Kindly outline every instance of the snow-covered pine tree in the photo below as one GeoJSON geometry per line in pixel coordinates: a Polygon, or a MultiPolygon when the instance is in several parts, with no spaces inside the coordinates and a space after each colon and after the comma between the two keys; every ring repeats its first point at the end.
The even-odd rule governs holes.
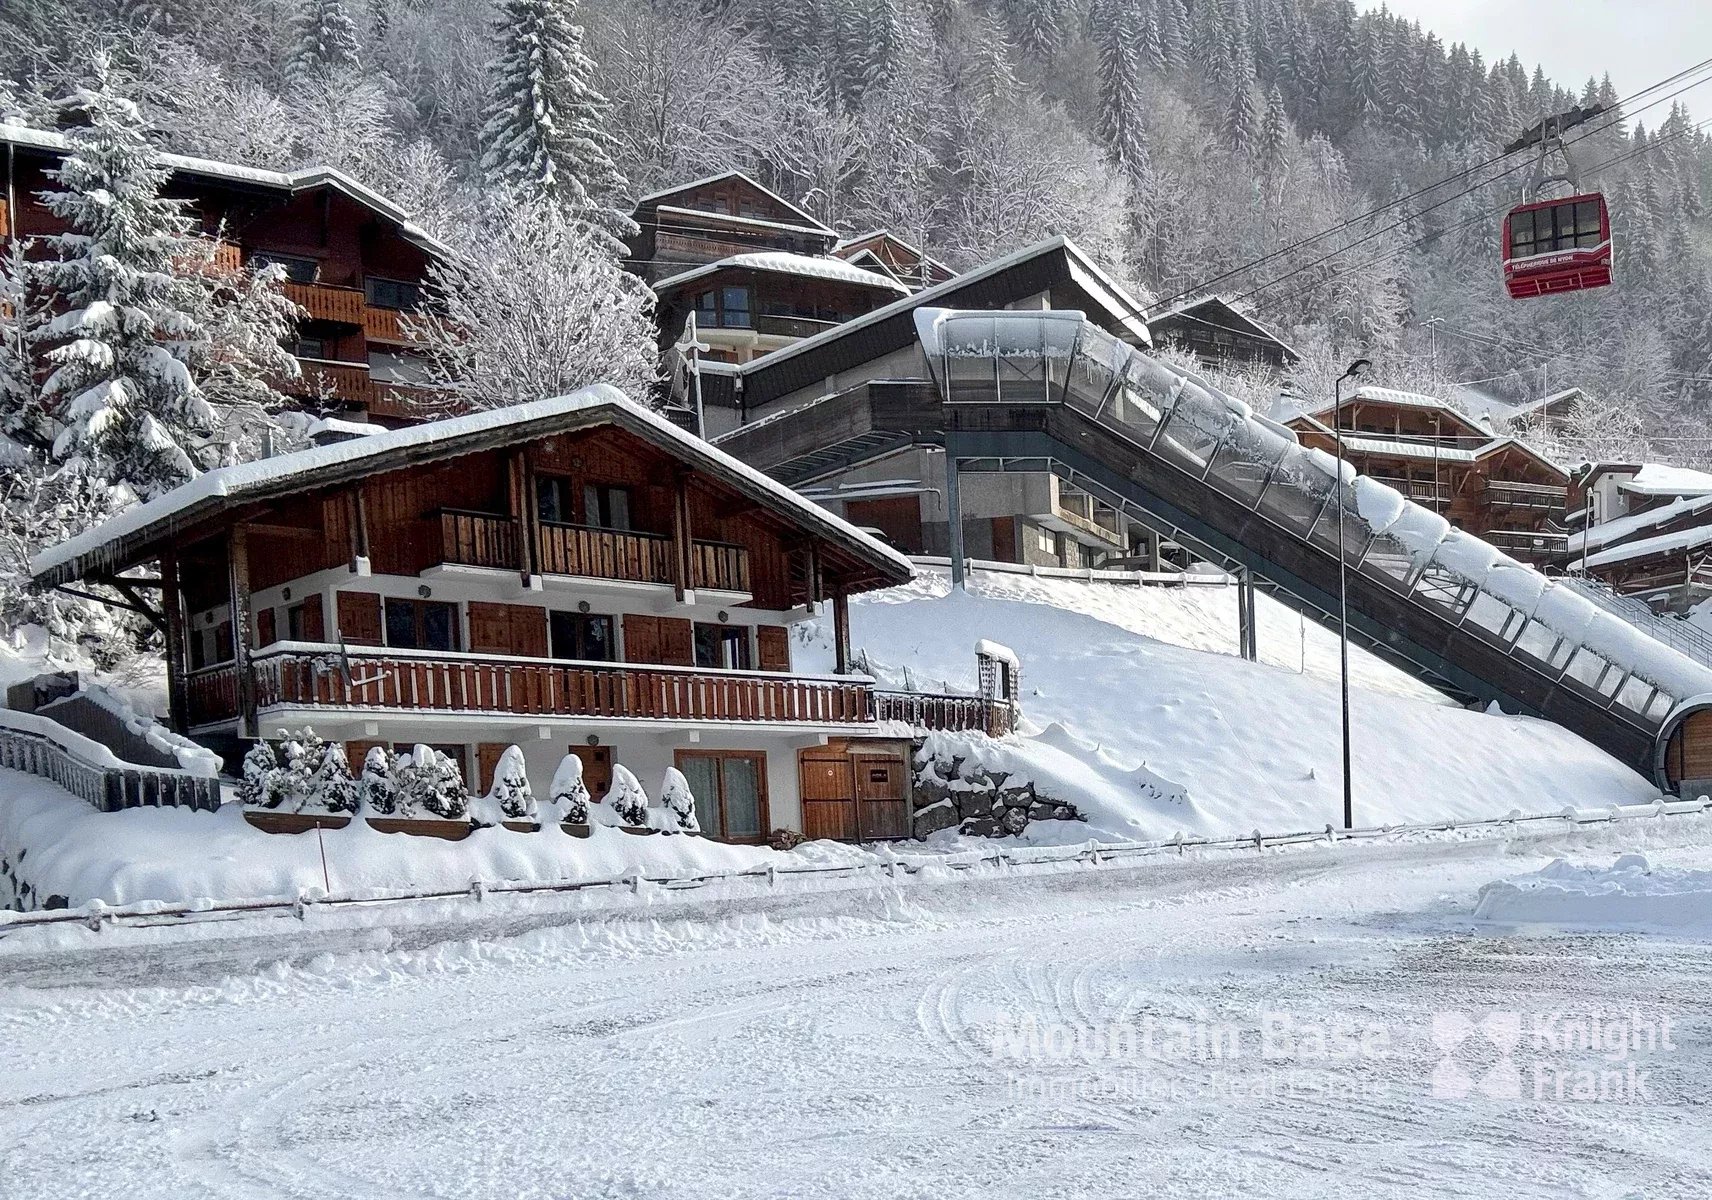
{"type": "Polygon", "coordinates": [[[274,809],[280,806],[285,796],[279,761],[271,745],[265,740],[258,740],[244,756],[241,776],[237,789],[238,800],[244,807],[274,809]]]}
{"type": "Polygon", "coordinates": [[[43,403],[63,426],[54,445],[55,456],[112,481],[124,483],[146,499],[194,476],[207,458],[216,420],[187,363],[209,338],[201,317],[206,298],[198,284],[179,275],[180,265],[205,253],[181,204],[159,195],[169,173],[145,137],[139,109],[112,89],[105,59],[97,56],[92,86],[76,88],[58,107],[68,129],[69,153],[51,174],[60,188],[42,193],[44,204],[70,227],[67,232],[42,239],[51,256],[32,266],[32,274],[65,310],[41,326],[52,371],[43,388],[43,403]]]}
{"type": "Polygon", "coordinates": [[[464,819],[469,813],[469,794],[456,761],[443,752],[433,751],[432,767],[436,780],[436,786],[427,809],[433,815],[446,819],[464,819]]]}
{"type": "Polygon", "coordinates": [[[287,75],[300,82],[314,77],[339,72],[355,72],[360,66],[360,47],[357,26],[344,0],[298,0],[298,7],[293,24],[294,44],[287,75]]]}
{"type": "Polygon", "coordinates": [[[1018,41],[1021,48],[1040,62],[1048,62],[1063,41],[1058,0],[1017,0],[1019,15],[1018,41]]]}
{"type": "Polygon", "coordinates": [[[359,798],[365,811],[376,816],[394,816],[399,810],[399,790],[395,775],[396,756],[385,747],[376,745],[370,748],[365,756],[358,785],[359,798]]]}
{"type": "Polygon", "coordinates": [[[487,796],[505,820],[534,820],[537,816],[537,805],[528,778],[523,754],[519,747],[513,745],[504,750],[495,767],[493,781],[487,796]]]}
{"type": "Polygon", "coordinates": [[[28,268],[22,239],[11,238],[0,258],[0,432],[13,439],[40,444],[44,433],[34,371],[35,326],[40,322],[28,284],[28,268]]]}
{"type": "Polygon", "coordinates": [[[33,585],[29,560],[42,550],[96,526],[118,511],[120,498],[105,481],[81,471],[52,467],[38,448],[16,445],[8,448],[10,459],[0,464],[0,628],[15,630],[24,625],[37,625],[48,634],[50,653],[63,657],[86,656],[101,670],[114,670],[138,653],[144,639],[139,620],[124,610],[33,585]]]}
{"type": "Polygon", "coordinates": [[[583,779],[583,763],[575,754],[567,754],[561,761],[551,782],[549,800],[540,808],[542,825],[564,823],[589,824],[591,798],[583,779]]]}
{"type": "Polygon", "coordinates": [[[694,833],[700,830],[695,808],[696,801],[687,779],[679,769],[670,766],[665,773],[660,792],[660,806],[670,818],[677,830],[694,833]]]}
{"type": "Polygon", "coordinates": [[[603,251],[598,235],[556,206],[502,196],[493,198],[484,220],[465,232],[461,255],[435,262],[429,274],[435,305],[407,321],[428,362],[430,378],[455,409],[495,408],[570,392],[598,381],[612,384],[639,401],[648,396],[657,372],[651,293],[603,251]]]}
{"type": "Polygon", "coordinates": [[[343,744],[335,741],[325,744],[312,781],[310,802],[305,806],[337,815],[357,812],[359,806],[359,792],[357,782],[352,779],[343,744]]]}
{"type": "Polygon", "coordinates": [[[1139,181],[1144,179],[1148,171],[1148,159],[1143,120],[1143,101],[1140,91],[1141,58],[1136,27],[1136,9],[1120,0],[1106,6],[1095,31],[1099,49],[1098,71],[1100,108],[1098,133],[1114,161],[1126,176],[1139,181]]]}
{"type": "Polygon", "coordinates": [[[616,257],[624,255],[624,240],[637,230],[627,215],[614,208],[626,184],[613,159],[613,142],[606,128],[608,102],[595,86],[596,69],[584,50],[584,31],[574,20],[574,0],[501,0],[498,11],[499,55],[491,67],[491,98],[481,136],[484,152],[482,166],[491,184],[559,204],[568,214],[598,230],[605,248],[616,257]]]}
{"type": "Polygon", "coordinates": [[[1275,84],[1268,93],[1266,108],[1261,121],[1260,142],[1260,155],[1262,164],[1268,176],[1275,177],[1283,170],[1289,145],[1289,124],[1282,96],[1275,84]]]}
{"type": "Polygon", "coordinates": [[[620,763],[613,766],[611,787],[605,801],[620,824],[638,828],[647,826],[649,800],[645,791],[633,772],[620,763]]]}
{"type": "Polygon", "coordinates": [[[1225,113],[1222,132],[1227,145],[1238,154],[1246,154],[1254,148],[1257,138],[1257,122],[1251,86],[1247,79],[1243,78],[1238,81],[1225,113]]]}
{"type": "Polygon", "coordinates": [[[320,780],[319,775],[328,746],[309,726],[297,731],[281,731],[279,756],[280,768],[280,787],[283,793],[283,807],[289,811],[315,810],[321,807],[319,794],[320,780]]]}

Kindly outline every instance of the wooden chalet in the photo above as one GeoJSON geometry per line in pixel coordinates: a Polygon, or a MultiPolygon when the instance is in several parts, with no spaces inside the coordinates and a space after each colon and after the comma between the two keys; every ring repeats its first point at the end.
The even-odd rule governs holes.
{"type": "Polygon", "coordinates": [[[855,265],[888,274],[914,291],[948,281],[956,274],[948,267],[890,231],[881,229],[840,241],[831,251],[834,255],[855,265]]]}
{"type": "Polygon", "coordinates": [[[910,291],[888,273],[865,269],[840,259],[770,251],[735,255],[667,277],[654,284],[663,349],[677,342],[693,313],[698,340],[711,347],[704,357],[717,362],[742,363],[864,315],[910,291]]]}
{"type": "MultiPolygon", "coordinates": [[[[172,174],[164,193],[184,202],[206,236],[218,239],[216,264],[279,264],[287,274],[283,292],[304,311],[292,349],[302,369],[301,378],[280,383],[283,389],[302,395],[309,406],[391,423],[417,419],[413,400],[421,396],[422,363],[415,355],[402,318],[419,304],[430,263],[449,252],[392,202],[332,167],[279,172],[175,155],[162,155],[172,174]]],[[[5,156],[5,190],[0,199],[0,236],[26,240],[64,231],[38,194],[57,185],[48,175],[63,157],[68,143],[59,133],[0,125],[0,144],[5,156]]]]}
{"type": "Polygon", "coordinates": [[[1712,474],[1665,464],[1591,463],[1576,474],[1571,488],[1571,505],[1580,527],[1570,534],[1561,566],[1566,570],[1590,575],[1622,594],[1638,596],[1660,611],[1685,612],[1712,596],[1712,474]]]}
{"type": "Polygon", "coordinates": [[[837,233],[804,209],[765,187],[741,171],[730,171],[651,193],[639,199],[631,214],[640,231],[630,240],[628,265],[633,272],[650,283],[682,271],[741,254],[776,251],[812,257],[827,255],[839,241],[837,233]]]}
{"type": "Polygon", "coordinates": [[[1274,332],[1256,320],[1239,311],[1222,298],[1215,296],[1184,302],[1149,319],[1147,324],[1155,345],[1176,343],[1186,347],[1207,367],[1238,368],[1249,366],[1280,370],[1297,362],[1300,356],[1274,332]]]}
{"type": "Polygon", "coordinates": [[[1330,452],[1336,447],[1332,421],[1341,423],[1345,456],[1357,470],[1391,486],[1410,499],[1445,516],[1452,525],[1474,534],[1516,558],[1533,563],[1552,562],[1564,553],[1567,471],[1515,438],[1501,437],[1449,404],[1430,396],[1375,387],[1360,387],[1335,414],[1331,403],[1287,421],[1303,444],[1330,452]]]}
{"type": "Polygon", "coordinates": [[[539,787],[567,751],[584,759],[592,791],[601,795],[620,762],[654,788],[667,766],[683,768],[703,806],[702,827],[714,836],[755,841],[779,826],[817,836],[901,836],[909,833],[907,748],[912,723],[1008,730],[1009,704],[972,697],[890,696],[850,671],[848,597],[908,580],[911,565],[895,552],[602,385],[573,395],[421,425],[212,472],[41,555],[32,567],[41,585],[111,582],[165,628],[172,724],[235,755],[245,740],[305,726],[344,744],[353,765],[374,745],[435,744],[483,788],[504,747],[518,744],[539,787]],[[829,604],[835,635],[830,674],[802,673],[792,626],[829,604]],[[126,572],[158,563],[158,582],[126,572]]]}

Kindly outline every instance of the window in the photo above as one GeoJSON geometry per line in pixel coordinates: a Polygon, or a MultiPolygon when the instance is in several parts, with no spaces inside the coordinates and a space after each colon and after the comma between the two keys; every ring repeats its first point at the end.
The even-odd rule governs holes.
{"type": "Polygon", "coordinates": [[[297,336],[286,343],[286,350],[296,358],[324,360],[330,355],[328,345],[325,339],[314,337],[297,336]]]}
{"type": "Polygon", "coordinates": [[[375,382],[406,384],[419,384],[432,382],[427,361],[419,355],[405,353],[371,350],[369,354],[370,376],[375,382]]]}
{"type": "Polygon", "coordinates": [[[716,752],[678,751],[676,757],[677,766],[684,774],[694,797],[698,822],[705,835],[731,841],[761,841],[767,833],[767,808],[765,786],[766,755],[758,752],[716,752]]]}
{"type": "Polygon", "coordinates": [[[367,303],[376,307],[399,310],[411,310],[417,308],[420,302],[420,286],[409,282],[368,276],[365,280],[365,291],[367,303]]]}
{"type": "Polygon", "coordinates": [[[694,627],[695,666],[704,668],[746,670],[751,669],[750,640],[748,627],[698,623],[694,627]]]}
{"type": "Polygon", "coordinates": [[[567,524],[573,521],[571,481],[565,477],[541,475],[536,478],[539,519],[545,522],[567,524]]]}
{"type": "Polygon", "coordinates": [[[1040,527],[1035,527],[1037,547],[1041,552],[1055,555],[1057,551],[1056,539],[1053,531],[1040,527]]]}
{"type": "Polygon", "coordinates": [[[313,258],[264,252],[251,253],[249,260],[251,267],[258,270],[271,266],[277,266],[284,269],[286,279],[291,282],[308,284],[315,282],[318,272],[318,261],[313,258]]]}
{"type": "Polygon", "coordinates": [[[568,660],[605,662],[616,661],[616,643],[613,618],[609,616],[557,611],[551,611],[549,616],[550,652],[552,658],[568,660]]]}
{"type": "Polygon", "coordinates": [[[1511,258],[1517,258],[1576,249],[1590,249],[1598,246],[1602,239],[1602,222],[1599,201],[1582,201],[1575,203],[1565,203],[1533,211],[1513,214],[1511,218],[1511,258]]]}
{"type": "Polygon", "coordinates": [[[385,602],[385,632],[387,645],[396,648],[450,651],[458,649],[457,616],[456,606],[449,603],[388,598],[385,602]]]}
{"type": "Polygon", "coordinates": [[[632,529],[630,515],[630,494],[627,488],[590,484],[583,487],[584,509],[584,523],[597,528],[625,531],[632,529]]]}
{"type": "Polygon", "coordinates": [[[753,307],[751,288],[744,286],[728,286],[698,294],[696,298],[695,313],[698,326],[712,328],[751,328],[753,307]]]}

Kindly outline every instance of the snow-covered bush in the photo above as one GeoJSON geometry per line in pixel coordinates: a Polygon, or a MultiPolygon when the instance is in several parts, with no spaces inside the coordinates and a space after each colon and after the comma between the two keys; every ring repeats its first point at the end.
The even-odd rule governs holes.
{"type": "Polygon", "coordinates": [[[237,789],[239,800],[245,807],[274,809],[280,806],[284,798],[283,780],[278,759],[271,745],[264,740],[258,742],[246,753],[242,768],[242,776],[237,789]]]}
{"type": "Polygon", "coordinates": [[[493,781],[488,793],[475,803],[473,810],[478,824],[495,825],[505,821],[534,821],[537,817],[537,806],[527,775],[522,751],[515,744],[504,751],[495,767],[493,781]]]}
{"type": "Polygon", "coordinates": [[[447,756],[426,745],[417,744],[410,755],[402,759],[395,772],[400,816],[457,820],[466,818],[469,812],[468,793],[456,764],[447,756]]]}
{"type": "Polygon", "coordinates": [[[325,745],[312,782],[312,792],[304,807],[323,810],[333,814],[355,813],[358,808],[358,786],[351,776],[343,743],[331,742],[325,745]]]}
{"type": "Polygon", "coordinates": [[[317,777],[327,744],[310,728],[306,727],[299,731],[281,731],[278,755],[280,763],[280,787],[284,796],[282,807],[288,811],[295,812],[318,807],[316,803],[317,777]]]}
{"type": "Polygon", "coordinates": [[[614,766],[611,787],[604,804],[616,819],[618,824],[634,827],[647,827],[649,798],[636,776],[627,768],[620,764],[614,766]]]}
{"type": "Polygon", "coordinates": [[[691,832],[700,832],[695,809],[695,798],[686,777],[676,767],[670,767],[666,770],[660,793],[660,808],[667,821],[661,827],[676,831],[691,832]]]}
{"type": "Polygon", "coordinates": [[[399,809],[400,800],[398,786],[394,776],[395,766],[398,757],[382,746],[372,746],[365,756],[360,777],[357,784],[358,793],[364,809],[367,813],[385,817],[395,815],[399,809]]]}
{"type": "Polygon", "coordinates": [[[551,783],[549,800],[540,807],[540,818],[543,825],[564,823],[587,824],[590,820],[591,798],[583,779],[583,764],[581,759],[572,753],[562,758],[551,783]]]}

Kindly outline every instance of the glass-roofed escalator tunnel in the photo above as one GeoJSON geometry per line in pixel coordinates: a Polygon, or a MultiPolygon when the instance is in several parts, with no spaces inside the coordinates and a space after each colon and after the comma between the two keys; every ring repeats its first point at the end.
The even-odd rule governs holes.
{"type": "MultiPolygon", "coordinates": [[[[1572,589],[1511,558],[1376,480],[1359,475],[1322,451],[1301,446],[1292,432],[1197,377],[1171,367],[1088,322],[1080,311],[971,311],[923,308],[916,311],[917,331],[943,397],[950,405],[1063,405],[1127,444],[1129,453],[1162,462],[1334,558],[1341,549],[1348,567],[1390,594],[1449,623],[1456,638],[1479,639],[1485,650],[1468,661],[1492,662],[1491,648],[1526,673],[1531,686],[1595,710],[1625,732],[1622,744],[1654,746],[1650,764],[1631,754],[1625,760],[1653,773],[1661,788],[1693,787],[1703,764],[1712,794],[1712,669],[1649,636],[1572,589]]],[[[1219,531],[1241,542],[1242,529],[1219,531]]]]}

